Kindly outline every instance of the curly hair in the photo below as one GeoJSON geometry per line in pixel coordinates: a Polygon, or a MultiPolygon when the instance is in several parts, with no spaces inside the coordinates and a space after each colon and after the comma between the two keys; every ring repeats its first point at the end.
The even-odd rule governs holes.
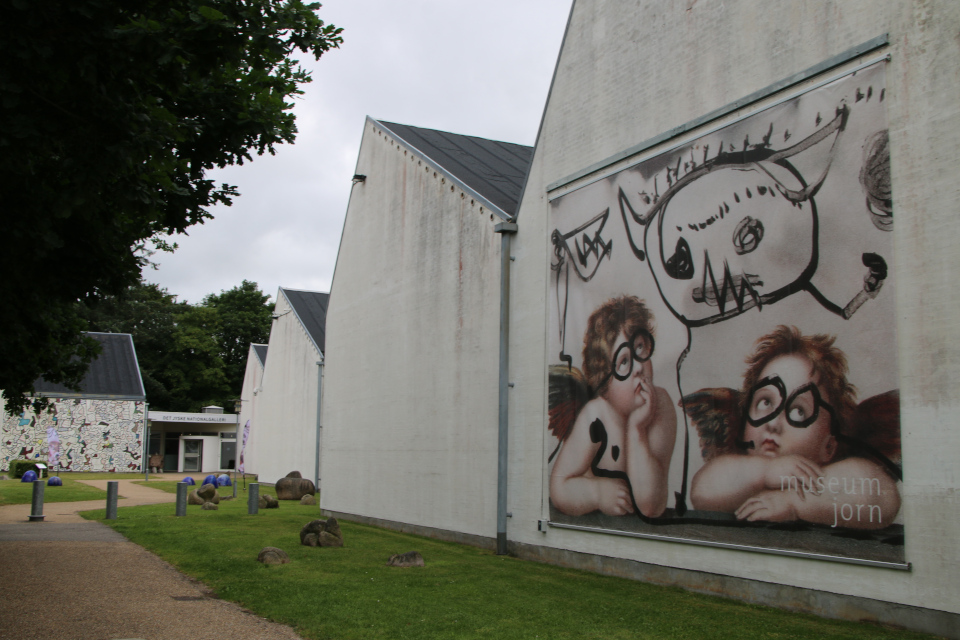
{"type": "Polygon", "coordinates": [[[621,331],[627,338],[641,328],[654,335],[653,315],[645,305],[635,296],[622,296],[615,298],[611,298],[595,310],[589,317],[583,343],[583,372],[593,396],[603,395],[609,385],[608,375],[611,370],[614,351],[617,347],[616,340],[621,331]]]}
{"type": "Polygon", "coordinates": [[[848,371],[847,359],[843,351],[834,346],[835,337],[819,334],[804,337],[796,327],[780,325],[775,331],[758,339],[755,350],[745,361],[747,367],[740,396],[740,415],[745,415],[750,392],[757,383],[764,368],[776,358],[789,355],[798,355],[809,361],[817,381],[825,396],[824,400],[834,409],[837,424],[832,426],[832,434],[846,432],[857,407],[855,386],[848,382],[846,375],[848,371]]]}

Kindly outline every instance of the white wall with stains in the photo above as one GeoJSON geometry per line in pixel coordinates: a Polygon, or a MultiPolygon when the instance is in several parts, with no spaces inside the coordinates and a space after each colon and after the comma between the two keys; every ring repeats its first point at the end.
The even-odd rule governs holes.
{"type": "Polygon", "coordinates": [[[353,186],[332,287],[326,327],[327,367],[324,392],[321,508],[328,510],[492,537],[496,531],[497,410],[500,238],[492,228],[499,221],[430,164],[367,120],[355,172],[367,178],[353,186]]]}

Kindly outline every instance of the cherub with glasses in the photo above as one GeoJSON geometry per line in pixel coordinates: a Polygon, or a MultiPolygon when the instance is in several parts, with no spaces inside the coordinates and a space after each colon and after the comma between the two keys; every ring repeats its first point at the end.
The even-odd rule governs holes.
{"type": "Polygon", "coordinates": [[[667,475],[676,435],[676,416],[671,399],[665,389],[654,386],[651,359],[654,349],[653,316],[636,296],[622,296],[607,301],[593,312],[589,318],[583,346],[583,373],[586,401],[575,415],[571,428],[556,429],[556,411],[551,407],[551,428],[562,442],[550,479],[550,498],[556,508],[569,515],[580,515],[598,510],[607,515],[625,515],[639,510],[642,515],[652,517],[662,515],[667,503],[667,475]]]}
{"type": "MultiPolygon", "coordinates": [[[[796,327],[782,326],[758,340],[755,352],[746,359],[747,369],[739,396],[737,452],[725,452],[710,458],[692,479],[691,500],[695,509],[734,513],[738,519],[750,521],[802,521],[852,528],[880,528],[892,523],[901,505],[894,475],[900,470],[874,448],[877,461],[858,455],[857,441],[847,435],[858,409],[853,386],[846,380],[847,359],[841,350],[833,346],[834,338],[825,335],[803,336],[796,327]]],[[[688,413],[697,420],[696,411],[688,407],[688,413]]],[[[698,402],[692,395],[685,402],[698,402]]],[[[698,425],[703,443],[704,429],[698,425]]]]}

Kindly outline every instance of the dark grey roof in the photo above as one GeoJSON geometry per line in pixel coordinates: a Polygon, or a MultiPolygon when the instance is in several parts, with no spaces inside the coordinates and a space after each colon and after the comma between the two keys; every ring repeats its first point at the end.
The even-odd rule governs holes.
{"type": "Polygon", "coordinates": [[[290,303],[295,313],[320,352],[324,354],[325,344],[325,322],[329,299],[329,293],[302,291],[280,288],[290,303]]]}
{"type": "Polygon", "coordinates": [[[268,349],[268,345],[262,344],[251,344],[260,362],[261,367],[265,367],[268,349]]]}
{"type": "Polygon", "coordinates": [[[42,378],[38,379],[34,385],[36,393],[46,396],[79,397],[104,397],[122,399],[145,400],[145,393],[131,334],[89,332],[85,334],[99,341],[102,348],[101,354],[91,362],[87,373],[81,382],[79,394],[62,385],[48,382],[42,378]]]}
{"type": "Polygon", "coordinates": [[[455,178],[510,216],[515,216],[523,186],[532,160],[533,148],[516,144],[387,122],[377,122],[455,178]]]}

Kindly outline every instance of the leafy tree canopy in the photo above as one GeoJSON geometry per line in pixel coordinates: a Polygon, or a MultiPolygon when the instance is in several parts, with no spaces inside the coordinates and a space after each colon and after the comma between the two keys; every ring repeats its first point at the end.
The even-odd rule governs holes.
{"type": "Polygon", "coordinates": [[[311,78],[292,56],[299,50],[316,58],[342,42],[340,29],[318,18],[319,4],[304,4],[299,0],[55,0],[40,2],[5,0],[0,28],[0,197],[4,210],[0,249],[0,293],[7,302],[0,311],[0,388],[10,411],[21,410],[38,376],[76,388],[97,346],[79,334],[85,326],[75,303],[94,301],[137,284],[149,247],[171,250],[164,238],[210,218],[209,206],[230,203],[236,188],[205,178],[208,170],[253,159],[251,154],[273,153],[275,145],[294,141],[296,129],[289,99],[311,78]]]}

